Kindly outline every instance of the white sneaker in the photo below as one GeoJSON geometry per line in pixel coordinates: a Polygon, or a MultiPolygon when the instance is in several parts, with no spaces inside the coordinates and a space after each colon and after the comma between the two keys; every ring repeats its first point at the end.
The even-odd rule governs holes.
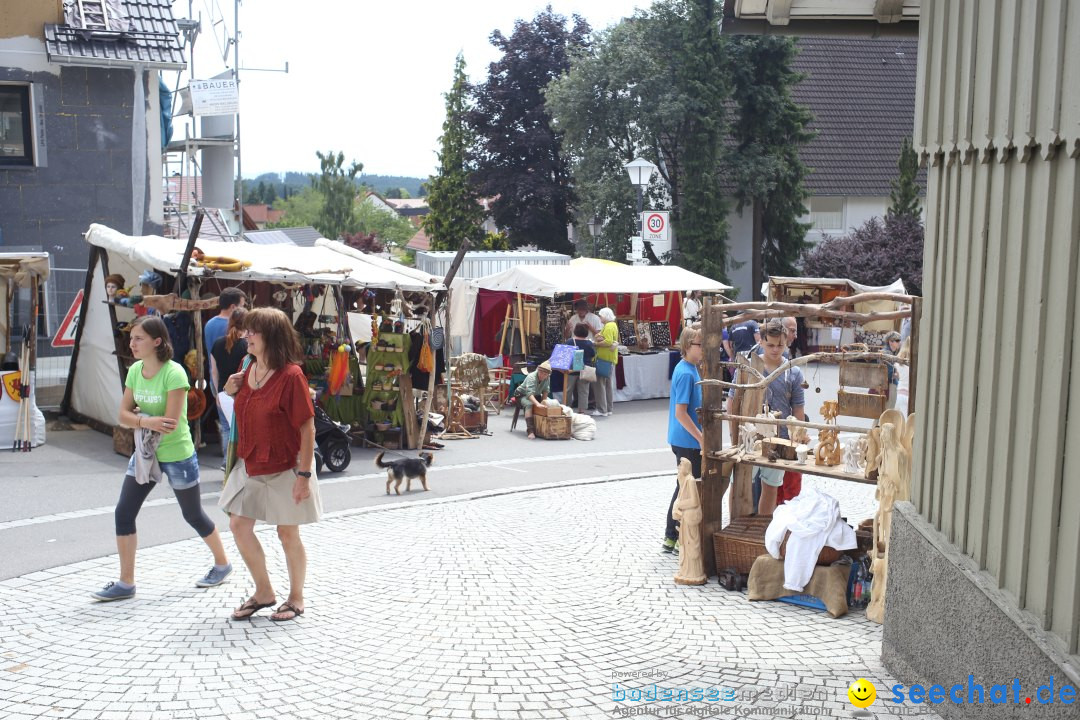
{"type": "Polygon", "coordinates": [[[613,415],[612,414],[612,411],[608,411],[604,413],[604,417],[613,415]]]}
{"type": "Polygon", "coordinates": [[[605,413],[603,413],[595,409],[588,411],[588,414],[592,416],[601,416],[605,413]]]}

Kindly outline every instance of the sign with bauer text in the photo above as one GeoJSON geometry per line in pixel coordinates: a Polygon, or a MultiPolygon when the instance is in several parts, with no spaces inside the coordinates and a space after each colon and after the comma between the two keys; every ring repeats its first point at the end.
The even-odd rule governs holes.
{"type": "Polygon", "coordinates": [[[648,242],[666,244],[670,243],[671,233],[670,235],[669,211],[647,211],[642,213],[642,236],[643,240],[648,242]]]}
{"type": "Polygon", "coordinates": [[[231,115],[239,112],[238,91],[236,78],[220,78],[207,80],[192,80],[189,85],[193,114],[200,116],[231,115]]]}

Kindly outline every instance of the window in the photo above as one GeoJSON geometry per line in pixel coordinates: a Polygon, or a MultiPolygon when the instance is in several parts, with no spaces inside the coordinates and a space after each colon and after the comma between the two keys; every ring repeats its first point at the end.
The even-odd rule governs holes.
{"type": "Polygon", "coordinates": [[[844,230],[843,214],[844,206],[844,197],[812,197],[810,201],[812,230],[821,231],[844,230]]]}
{"type": "Polygon", "coordinates": [[[10,85],[0,84],[0,166],[34,166],[34,153],[31,93],[29,85],[10,85]]]}

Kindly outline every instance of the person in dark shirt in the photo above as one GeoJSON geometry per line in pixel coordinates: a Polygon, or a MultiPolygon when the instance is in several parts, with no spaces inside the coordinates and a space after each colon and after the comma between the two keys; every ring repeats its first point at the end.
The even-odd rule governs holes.
{"type": "Polygon", "coordinates": [[[731,346],[734,353],[747,353],[760,343],[760,332],[758,322],[751,320],[746,321],[729,327],[729,337],[731,346]]]}
{"type": "MultiPolygon", "coordinates": [[[[217,339],[210,350],[210,364],[211,380],[213,388],[222,388],[221,384],[238,371],[247,352],[247,340],[241,337],[244,319],[248,311],[242,307],[235,307],[230,314],[226,331],[223,336],[217,339]]],[[[221,405],[220,397],[215,393],[219,416],[222,420],[220,427],[223,458],[228,445],[231,417],[226,417],[221,405]]],[[[224,460],[220,469],[224,470],[224,460]]]]}
{"type": "MultiPolygon", "coordinates": [[[[582,379],[579,372],[566,374],[566,388],[563,403],[569,406],[576,387],[578,412],[583,414],[588,411],[589,397],[593,383],[582,379]]],[[[574,329],[574,337],[572,344],[583,351],[584,357],[584,365],[594,367],[595,347],[590,339],[591,331],[590,327],[584,323],[578,323],[574,329]]],[[[592,415],[599,415],[599,411],[594,410],[592,415]]]]}

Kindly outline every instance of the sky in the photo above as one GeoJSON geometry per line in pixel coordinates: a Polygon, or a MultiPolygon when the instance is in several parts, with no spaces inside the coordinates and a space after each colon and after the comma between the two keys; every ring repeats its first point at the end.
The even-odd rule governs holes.
{"type": "MultiPolygon", "coordinates": [[[[426,177],[436,171],[438,139],[445,115],[444,94],[450,88],[456,55],[463,52],[470,82],[481,82],[498,53],[488,40],[495,28],[509,36],[517,19],[530,19],[548,4],[548,0],[421,0],[409,3],[380,0],[248,0],[239,6],[241,170],[245,178],[268,172],[318,172],[319,164],[315,151],[342,151],[348,164],[355,159],[364,165],[364,173],[426,177]],[[283,69],[288,62],[288,73],[265,71],[283,69]]],[[[185,87],[189,78],[206,79],[232,67],[232,49],[228,49],[227,63],[221,59],[234,25],[234,0],[174,0],[174,16],[202,20],[193,55],[194,76],[184,72],[179,85],[185,87]]],[[[648,7],[649,0],[550,0],[555,11],[568,17],[578,13],[596,30],[608,27],[640,7],[648,7]]],[[[163,73],[166,84],[175,88],[176,73],[163,73]]],[[[182,125],[174,131],[174,139],[184,136],[182,125]]]]}

